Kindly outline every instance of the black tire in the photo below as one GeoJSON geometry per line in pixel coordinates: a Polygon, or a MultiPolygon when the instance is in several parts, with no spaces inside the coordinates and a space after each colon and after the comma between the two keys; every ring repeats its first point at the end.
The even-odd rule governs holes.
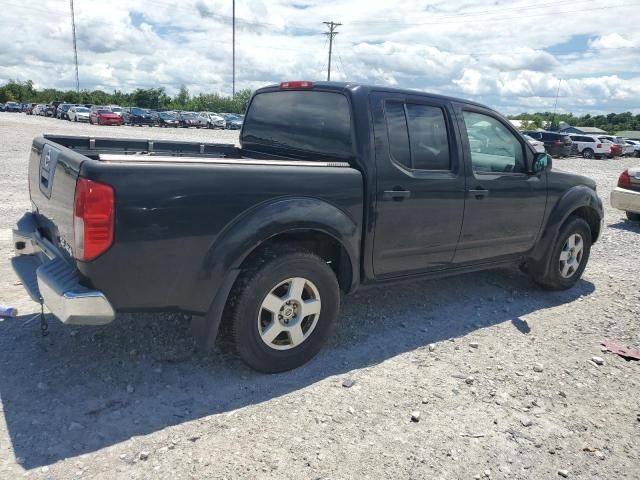
{"type": "MultiPolygon", "coordinates": [[[[334,329],[340,304],[340,292],[338,283],[333,271],[320,257],[306,250],[290,246],[286,246],[264,252],[254,263],[252,267],[242,273],[232,292],[228,306],[233,339],[240,357],[250,367],[263,373],[279,373],[296,368],[307,362],[318,353],[334,329]],[[321,310],[314,327],[309,336],[298,345],[285,350],[279,350],[270,346],[262,339],[259,329],[263,300],[280,284],[293,277],[300,277],[312,282],[318,291],[321,302],[321,310]]],[[[279,322],[274,314],[270,322],[279,322]]],[[[304,317],[300,322],[307,322],[310,317],[304,317]]],[[[287,342],[293,340],[289,335],[287,342]]]]}
{"type": "Polygon", "coordinates": [[[594,157],[594,152],[593,150],[589,148],[585,148],[582,153],[584,159],[593,159],[594,157]]]}
{"type": "Polygon", "coordinates": [[[626,212],[625,212],[628,219],[632,221],[640,221],[640,213],[636,213],[628,211],[626,212]]]}
{"type": "Polygon", "coordinates": [[[570,216],[560,230],[556,243],[551,250],[547,259],[548,271],[544,276],[540,275],[533,277],[534,281],[543,288],[551,290],[565,290],[574,286],[581,276],[588,262],[592,240],[591,231],[589,225],[584,219],[574,216],[570,216]],[[574,234],[578,234],[582,238],[583,244],[583,248],[582,255],[577,268],[571,273],[569,277],[562,277],[560,270],[560,256],[568,239],[574,234]]]}

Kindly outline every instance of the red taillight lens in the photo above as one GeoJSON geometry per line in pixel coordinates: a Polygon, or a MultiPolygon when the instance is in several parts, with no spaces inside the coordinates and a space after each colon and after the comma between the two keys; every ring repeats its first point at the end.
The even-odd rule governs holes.
{"type": "Polygon", "coordinates": [[[114,233],[114,192],[111,186],[79,177],[76,184],[74,208],[74,226],[75,254],[77,259],[87,261],[94,259],[106,251],[112,245],[114,233]]]}
{"type": "Polygon", "coordinates": [[[559,145],[563,143],[562,140],[558,139],[557,139],[553,142],[558,145],[559,145]]]}
{"type": "Polygon", "coordinates": [[[312,88],[313,84],[311,81],[291,81],[287,82],[282,82],[280,85],[280,89],[308,89],[312,88]]]}
{"type": "Polygon", "coordinates": [[[625,169],[620,175],[618,181],[618,187],[628,189],[632,188],[631,187],[631,179],[629,173],[627,169],[625,169]]]}
{"type": "Polygon", "coordinates": [[[596,144],[596,148],[602,148],[603,145],[599,143],[600,144],[596,144]]]}

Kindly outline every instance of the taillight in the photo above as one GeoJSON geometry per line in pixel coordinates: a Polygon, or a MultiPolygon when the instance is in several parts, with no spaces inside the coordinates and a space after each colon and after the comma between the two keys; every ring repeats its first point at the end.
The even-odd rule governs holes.
{"type": "Polygon", "coordinates": [[[603,145],[601,144],[596,144],[596,148],[602,148],[603,145]]]}
{"type": "Polygon", "coordinates": [[[618,181],[618,187],[625,189],[631,189],[631,179],[627,168],[620,175],[618,181]]]}
{"type": "Polygon", "coordinates": [[[77,259],[85,261],[93,260],[107,250],[113,244],[114,230],[114,195],[113,188],[105,184],[79,177],[76,184],[74,208],[74,233],[75,255],[77,259]]]}
{"type": "Polygon", "coordinates": [[[563,143],[560,139],[556,139],[554,142],[555,144],[560,145],[563,143]]]}
{"type": "Polygon", "coordinates": [[[308,89],[312,88],[313,84],[311,81],[287,81],[289,82],[284,82],[280,83],[280,89],[308,89]]]}

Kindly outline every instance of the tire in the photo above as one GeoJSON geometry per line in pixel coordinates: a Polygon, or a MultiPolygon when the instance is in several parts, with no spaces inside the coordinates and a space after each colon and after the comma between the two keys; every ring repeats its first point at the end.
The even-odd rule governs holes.
{"type": "Polygon", "coordinates": [[[640,223],[640,213],[636,213],[628,211],[624,213],[626,213],[627,220],[628,219],[632,221],[639,221],[640,223]]]}
{"type": "Polygon", "coordinates": [[[247,365],[258,371],[266,373],[279,373],[296,368],[307,362],[318,353],[334,329],[340,304],[340,292],[337,280],[331,268],[317,255],[299,248],[286,246],[266,252],[254,262],[253,267],[242,273],[230,297],[229,307],[232,333],[238,355],[247,365]],[[302,309],[305,304],[317,305],[318,312],[303,316],[302,309]],[[300,301],[286,302],[291,288],[302,293],[293,295],[300,301]],[[272,337],[267,336],[270,328],[277,328],[272,337]],[[278,309],[279,313],[273,313],[269,308],[278,309]],[[270,303],[272,307],[264,307],[270,303]]]}
{"type": "Polygon", "coordinates": [[[565,290],[574,286],[581,276],[588,262],[592,240],[590,227],[584,219],[571,215],[560,230],[556,242],[547,258],[548,272],[543,276],[534,276],[534,281],[543,288],[551,290],[565,290]],[[582,248],[578,251],[577,235],[581,241],[582,248]],[[575,250],[570,254],[572,238],[575,250]],[[561,261],[561,254],[566,258],[568,253],[568,260],[561,261]]]}
{"type": "Polygon", "coordinates": [[[593,150],[589,148],[585,148],[582,153],[583,158],[588,159],[593,159],[594,157],[594,152],[593,150]]]}

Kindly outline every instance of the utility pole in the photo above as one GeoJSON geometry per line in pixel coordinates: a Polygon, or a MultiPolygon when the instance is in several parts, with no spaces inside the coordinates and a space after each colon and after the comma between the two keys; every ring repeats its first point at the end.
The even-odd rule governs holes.
{"type": "Polygon", "coordinates": [[[74,7],[73,0],[70,0],[70,5],[72,26],[73,44],[75,64],[75,72],[76,90],[78,94],[80,93],[79,84],[78,61],[77,49],[76,32],[74,11],[74,7]]]}
{"type": "Polygon", "coordinates": [[[335,30],[337,27],[343,25],[340,23],[336,23],[332,21],[328,22],[326,21],[322,22],[329,28],[329,31],[323,34],[328,35],[329,39],[329,53],[328,62],[327,81],[331,81],[331,69],[332,49],[332,45],[334,36],[340,33],[335,30]]]}
{"type": "Polygon", "coordinates": [[[551,124],[550,128],[551,127],[553,127],[553,125],[555,122],[556,111],[559,93],[560,87],[562,80],[562,78],[560,78],[558,84],[557,90],[555,98],[554,107],[551,124]]]}
{"type": "Polygon", "coordinates": [[[235,0],[232,0],[232,38],[233,36],[232,45],[232,84],[232,97],[235,97],[235,0]]]}

